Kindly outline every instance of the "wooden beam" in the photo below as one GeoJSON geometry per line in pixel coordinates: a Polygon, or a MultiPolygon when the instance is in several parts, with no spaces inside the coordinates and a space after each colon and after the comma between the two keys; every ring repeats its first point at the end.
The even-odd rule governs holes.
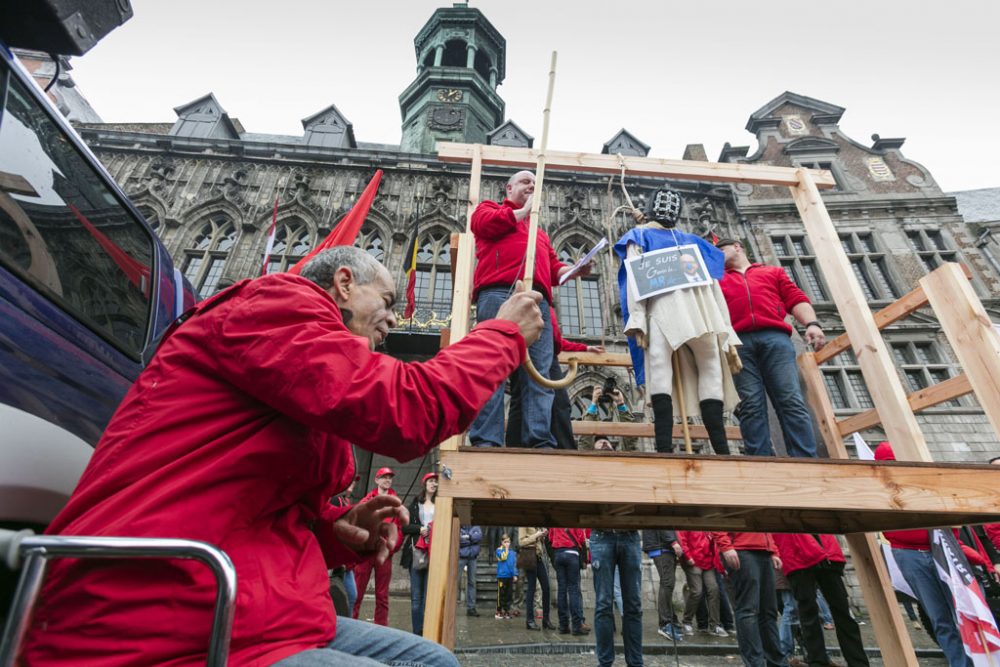
{"type": "Polygon", "coordinates": [[[29,181],[19,174],[0,171],[0,191],[6,192],[12,194],[24,195],[34,197],[40,196],[29,181]]]}
{"type": "Polygon", "coordinates": [[[909,406],[894,364],[867,304],[867,300],[856,279],[837,232],[808,170],[799,169],[800,184],[791,191],[816,255],[853,347],[875,407],[881,416],[884,428],[898,460],[919,461],[930,461],[931,457],[923,435],[909,406]]]}
{"type": "MultiPolygon", "coordinates": [[[[886,664],[899,665],[906,667],[918,667],[917,659],[894,594],[877,541],[873,534],[853,533],[847,536],[848,546],[878,643],[886,664]]],[[[832,459],[848,460],[848,453],[843,441],[844,435],[836,418],[817,360],[819,355],[807,352],[799,356],[798,363],[806,388],[806,397],[819,425],[819,433],[832,459]]]]}
{"type": "MultiPolygon", "coordinates": [[[[874,320],[879,331],[908,316],[920,308],[927,305],[927,298],[922,287],[918,285],[918,287],[874,314],[874,320]]],[[[849,336],[845,333],[838,336],[815,353],[817,364],[821,364],[850,347],[849,336]]],[[[967,266],[961,265],[966,278],[971,279],[972,275],[967,266]]]]}
{"type": "Polygon", "coordinates": [[[630,367],[633,365],[629,354],[615,353],[600,353],[582,352],[560,352],[558,361],[562,364],[568,364],[570,359],[577,359],[580,365],[630,367]]]}
{"type": "Polygon", "coordinates": [[[513,525],[539,519],[542,525],[583,526],[581,515],[603,515],[608,525],[638,528],[642,517],[660,517],[665,528],[677,517],[698,519],[692,523],[705,531],[721,526],[718,520],[739,517],[750,531],[847,533],[990,522],[1000,518],[1000,469],[994,466],[759,457],[664,455],[660,454],[462,447],[459,451],[441,451],[441,464],[452,476],[443,475],[438,495],[470,501],[473,520],[482,524],[513,525]],[[606,507],[632,505],[631,514],[609,514],[606,507]],[[573,523],[545,523],[556,519],[573,523]]]}
{"type": "Polygon", "coordinates": [[[961,272],[959,265],[952,263],[946,263],[920,280],[941,327],[954,351],[983,410],[996,432],[1000,436],[1000,338],[982,304],[961,272]]]}
{"type": "MultiPolygon", "coordinates": [[[[590,421],[574,420],[572,426],[574,435],[585,435],[623,437],[654,437],[654,424],[646,422],[638,423],[590,421]]],[[[689,431],[692,437],[698,439],[708,439],[707,429],[701,424],[689,424],[689,431]]],[[[727,439],[734,440],[743,440],[739,426],[726,426],[727,439]]],[[[674,425],[672,435],[675,439],[683,436],[682,425],[674,425]]]]}
{"type": "MultiPolygon", "coordinates": [[[[911,410],[915,413],[930,407],[972,392],[972,387],[966,375],[962,374],[931,386],[912,393],[906,397],[911,410]]],[[[853,433],[873,427],[881,423],[877,410],[870,409],[841,420],[837,422],[840,435],[845,437],[853,433]]]]}
{"type": "MultiPolygon", "coordinates": [[[[684,160],[675,160],[630,156],[623,156],[626,172],[630,176],[647,176],[717,182],[735,182],[765,185],[797,185],[798,181],[795,168],[756,164],[720,163],[684,160]]],[[[438,159],[447,162],[469,162],[475,159],[476,150],[481,151],[482,164],[487,165],[529,169],[535,167],[540,151],[536,149],[443,142],[437,143],[438,159]]],[[[621,164],[617,155],[594,154],[545,150],[545,169],[597,173],[620,174],[621,164]]],[[[831,172],[824,170],[811,170],[818,188],[835,188],[836,183],[831,172]]]]}

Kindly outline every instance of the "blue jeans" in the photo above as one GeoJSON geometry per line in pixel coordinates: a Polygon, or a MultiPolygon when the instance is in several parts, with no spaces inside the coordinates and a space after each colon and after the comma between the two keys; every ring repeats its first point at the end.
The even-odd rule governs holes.
{"type": "Polygon", "coordinates": [[[557,606],[560,630],[570,629],[572,623],[572,630],[579,630],[584,621],[583,612],[579,556],[577,552],[564,549],[557,549],[555,553],[555,567],[557,578],[557,606]]]}
{"type": "Polygon", "coordinates": [[[789,336],[782,331],[773,328],[757,331],[739,333],[742,346],[737,347],[744,369],[734,376],[734,382],[741,400],[738,415],[747,455],[774,456],[768,422],[767,397],[769,397],[779,420],[789,457],[816,457],[816,440],[812,424],[812,418],[805,404],[800,384],[794,347],[789,336]]]}
{"type": "Polygon", "coordinates": [[[411,618],[414,635],[422,635],[423,631],[425,604],[426,592],[428,573],[428,569],[418,570],[411,567],[410,572],[411,594],[411,618]]]}
{"type": "Polygon", "coordinates": [[[463,558],[459,557],[459,577],[461,577],[462,568],[466,569],[466,607],[468,611],[476,607],[476,585],[477,563],[477,558],[463,558]]]}
{"type": "Polygon", "coordinates": [[[824,624],[833,624],[833,616],[829,606],[821,591],[817,591],[817,602],[819,609],[820,618],[824,624]]]}
{"type": "MultiPolygon", "coordinates": [[[[521,391],[521,410],[522,420],[520,445],[532,447],[553,448],[557,445],[551,429],[552,406],[554,395],[553,390],[544,388],[531,380],[521,367],[514,372],[519,375],[521,391]]],[[[501,446],[504,442],[504,386],[500,386],[476,417],[469,430],[470,441],[475,446],[501,446]]],[[[539,339],[527,350],[535,368],[545,377],[549,377],[554,349],[549,305],[543,301],[540,307],[544,327],[539,339]]],[[[477,301],[477,319],[481,322],[495,317],[500,307],[512,291],[502,288],[492,288],[480,291],[477,301]]]]}
{"type": "Polygon", "coordinates": [[[781,651],[786,658],[793,655],[795,642],[793,628],[799,625],[798,613],[794,596],[790,590],[780,590],[783,606],[783,610],[779,626],[779,640],[781,651]]]}
{"type": "Polygon", "coordinates": [[[750,550],[737,550],[741,567],[737,570],[727,570],[734,590],[734,602],[738,645],[745,667],[786,667],[787,661],[781,651],[777,625],[777,609],[774,573],[770,553],[766,551],[750,550]]]}
{"type": "Polygon", "coordinates": [[[353,570],[347,570],[344,575],[344,583],[348,601],[349,609],[353,610],[357,597],[357,588],[353,570]]]}
{"type": "Polygon", "coordinates": [[[338,615],[336,638],[324,648],[306,650],[275,663],[274,667],[376,667],[382,665],[402,667],[459,667],[459,662],[448,650],[435,643],[399,630],[345,617],[338,615]]]}
{"type": "Polygon", "coordinates": [[[617,532],[594,530],[591,537],[591,566],[593,574],[596,598],[594,623],[596,638],[596,653],[599,666],[606,667],[612,665],[615,659],[613,605],[615,572],[619,571],[623,606],[622,630],[625,659],[627,667],[643,667],[642,644],[641,567],[641,545],[638,531],[617,532]]]}
{"type": "Polygon", "coordinates": [[[543,559],[539,557],[535,570],[525,570],[525,574],[527,583],[525,595],[526,617],[526,622],[533,622],[535,618],[534,602],[536,585],[540,585],[541,589],[543,623],[550,623],[550,587],[547,569],[543,559]]]}
{"type": "Polygon", "coordinates": [[[931,622],[933,633],[948,662],[950,667],[971,667],[972,663],[965,653],[963,643],[957,629],[954,608],[951,595],[945,583],[939,578],[930,552],[893,548],[892,551],[904,579],[916,595],[931,622]]]}

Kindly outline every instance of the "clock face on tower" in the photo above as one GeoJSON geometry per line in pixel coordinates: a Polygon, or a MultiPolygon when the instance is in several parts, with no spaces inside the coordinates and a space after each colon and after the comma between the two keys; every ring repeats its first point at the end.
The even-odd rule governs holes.
{"type": "Polygon", "coordinates": [[[437,92],[437,98],[443,102],[460,102],[463,97],[463,92],[458,89],[439,89],[437,92]]]}

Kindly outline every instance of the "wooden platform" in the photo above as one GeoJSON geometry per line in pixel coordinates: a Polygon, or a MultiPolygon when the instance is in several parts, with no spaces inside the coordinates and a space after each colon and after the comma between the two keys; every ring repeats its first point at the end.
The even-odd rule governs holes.
{"type": "Polygon", "coordinates": [[[984,465],[777,458],[668,455],[657,454],[516,449],[461,448],[457,451],[441,451],[441,480],[438,497],[453,497],[460,522],[484,525],[532,525],[618,529],[673,528],[708,530],[847,533],[995,522],[1000,522],[1000,467],[984,465]]]}

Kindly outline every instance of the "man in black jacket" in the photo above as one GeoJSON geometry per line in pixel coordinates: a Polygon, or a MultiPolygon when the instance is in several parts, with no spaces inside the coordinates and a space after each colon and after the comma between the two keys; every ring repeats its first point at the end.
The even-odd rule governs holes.
{"type": "Polygon", "coordinates": [[[643,551],[652,559],[660,578],[657,602],[658,620],[658,634],[672,640],[681,641],[684,636],[677,626],[678,622],[673,607],[673,594],[675,586],[675,576],[678,560],[681,556],[682,550],[674,530],[642,530],[643,551]]]}

